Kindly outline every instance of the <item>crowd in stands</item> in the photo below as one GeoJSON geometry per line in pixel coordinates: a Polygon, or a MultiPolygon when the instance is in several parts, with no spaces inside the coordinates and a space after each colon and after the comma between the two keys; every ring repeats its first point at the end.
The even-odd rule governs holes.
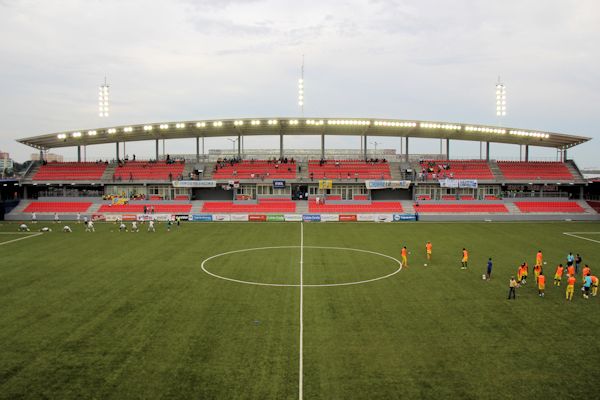
{"type": "Polygon", "coordinates": [[[310,160],[308,165],[309,171],[309,177],[312,182],[315,179],[345,179],[358,181],[358,179],[391,179],[391,175],[388,163],[386,159],[371,158],[364,160],[328,160],[324,159],[316,160],[310,160]]]}

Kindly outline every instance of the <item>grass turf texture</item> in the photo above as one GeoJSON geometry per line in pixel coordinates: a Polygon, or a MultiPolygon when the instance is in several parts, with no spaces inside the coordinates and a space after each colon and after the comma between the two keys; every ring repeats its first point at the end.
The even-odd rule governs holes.
{"type": "MultiPolygon", "coordinates": [[[[193,398],[212,399],[263,398],[298,398],[299,287],[263,287],[229,282],[209,276],[199,268],[202,260],[219,253],[245,248],[300,245],[300,225],[296,223],[188,224],[167,233],[165,224],[157,225],[157,233],[117,233],[115,224],[96,224],[97,233],[84,233],[82,225],[72,224],[74,234],[56,232],[0,246],[0,398],[193,398]]],[[[600,377],[599,310],[600,298],[581,299],[579,278],[573,302],[565,303],[564,287],[552,287],[554,268],[571,251],[580,253],[595,273],[600,273],[599,243],[567,236],[561,232],[600,232],[600,223],[465,223],[325,224],[304,224],[304,246],[335,246],[370,250],[398,258],[402,244],[410,248],[409,267],[387,279],[356,286],[304,288],[304,399],[466,398],[471,399],[585,398],[596,391],[593,385],[600,377]],[[530,270],[530,282],[517,291],[517,301],[507,301],[508,279],[524,259],[532,265],[539,247],[545,252],[547,283],[546,298],[538,298],[530,270]],[[460,270],[461,248],[467,247],[471,254],[469,271],[460,270]],[[489,255],[495,260],[491,282],[481,279],[489,255]],[[433,260],[427,263],[423,246],[428,239],[433,243],[433,260]]],[[[207,263],[208,270],[236,279],[298,284],[300,248],[250,251],[216,258],[207,263]]],[[[393,272],[394,263],[377,255],[304,248],[304,283],[331,283],[368,279],[393,272]]],[[[15,232],[18,225],[5,223],[0,231],[15,232]]],[[[19,235],[0,235],[1,244],[19,235]]],[[[600,241],[600,235],[578,235],[600,241]]]]}

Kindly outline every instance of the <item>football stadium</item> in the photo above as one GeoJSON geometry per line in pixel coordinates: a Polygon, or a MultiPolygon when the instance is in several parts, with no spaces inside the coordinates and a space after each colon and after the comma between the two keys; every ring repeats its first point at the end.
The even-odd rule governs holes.
{"type": "MultiPolygon", "coordinates": [[[[109,119],[109,86],[105,79],[98,91],[99,117],[44,116],[28,134],[10,133],[11,146],[34,154],[16,173],[8,173],[6,152],[0,190],[0,399],[590,399],[597,398],[600,363],[598,277],[600,273],[600,175],[588,172],[597,138],[571,119],[572,132],[551,113],[533,114],[521,124],[506,123],[506,87],[501,82],[489,86],[498,123],[479,118],[434,119],[410,118],[402,111],[337,113],[331,109],[304,115],[304,57],[300,76],[294,78],[295,112],[285,114],[260,102],[238,115],[237,106],[219,105],[220,117],[209,118],[206,112],[182,116],[176,105],[159,104],[168,118],[151,118],[122,100],[119,120],[109,119]],[[477,146],[480,156],[465,156],[477,146]],[[251,116],[255,107],[267,111],[251,116]]],[[[367,99],[362,108],[385,103],[384,95],[367,99]]],[[[376,76],[385,66],[369,65],[368,72],[376,76]]],[[[238,27],[235,35],[265,35],[251,30],[242,34],[238,27]]],[[[79,104],[81,96],[71,93],[72,103],[79,104]]],[[[220,105],[219,95],[209,100],[220,105]]],[[[233,50],[218,57],[232,57],[233,50]]]]}

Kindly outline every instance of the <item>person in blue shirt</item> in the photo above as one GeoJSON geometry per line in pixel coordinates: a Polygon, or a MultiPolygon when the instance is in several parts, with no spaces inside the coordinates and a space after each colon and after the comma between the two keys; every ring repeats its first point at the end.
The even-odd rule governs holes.
{"type": "Polygon", "coordinates": [[[488,260],[487,264],[487,268],[486,279],[489,280],[491,279],[492,269],[493,266],[492,259],[491,256],[488,260]]]}
{"type": "Polygon", "coordinates": [[[571,251],[567,257],[567,267],[570,266],[572,266],[574,262],[574,257],[572,253],[571,254],[571,251]]]}
{"type": "Polygon", "coordinates": [[[589,276],[585,276],[583,280],[583,289],[584,291],[583,296],[584,298],[589,299],[589,294],[592,283],[592,281],[591,276],[587,275],[589,276]]]}

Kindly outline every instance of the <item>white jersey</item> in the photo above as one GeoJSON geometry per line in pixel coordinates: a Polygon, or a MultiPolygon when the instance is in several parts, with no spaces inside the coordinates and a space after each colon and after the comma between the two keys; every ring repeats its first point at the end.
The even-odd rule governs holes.
{"type": "Polygon", "coordinates": [[[31,217],[34,222],[37,218],[35,211],[34,213],[32,213],[31,217]]]}
{"type": "Polygon", "coordinates": [[[28,231],[29,229],[26,224],[22,224],[19,226],[19,230],[22,231],[28,231]]]}
{"type": "Polygon", "coordinates": [[[132,229],[137,229],[137,223],[138,222],[134,221],[132,223],[132,229]]]}
{"type": "Polygon", "coordinates": [[[54,216],[54,220],[57,221],[59,220],[59,218],[58,214],[55,214],[54,216]]]}
{"type": "Polygon", "coordinates": [[[81,218],[81,214],[79,213],[77,213],[77,221],[79,222],[81,218]]]}
{"type": "Polygon", "coordinates": [[[51,232],[51,229],[48,227],[43,227],[42,229],[41,227],[41,232],[51,232]]]}
{"type": "Polygon", "coordinates": [[[120,231],[122,229],[126,229],[126,225],[123,223],[121,223],[119,227],[120,231]]]}
{"type": "Polygon", "coordinates": [[[154,222],[155,221],[151,220],[149,222],[149,228],[154,228],[154,222]]]}
{"type": "Polygon", "coordinates": [[[63,229],[64,232],[68,232],[71,233],[72,231],[72,229],[68,226],[64,226],[63,229]]]}

